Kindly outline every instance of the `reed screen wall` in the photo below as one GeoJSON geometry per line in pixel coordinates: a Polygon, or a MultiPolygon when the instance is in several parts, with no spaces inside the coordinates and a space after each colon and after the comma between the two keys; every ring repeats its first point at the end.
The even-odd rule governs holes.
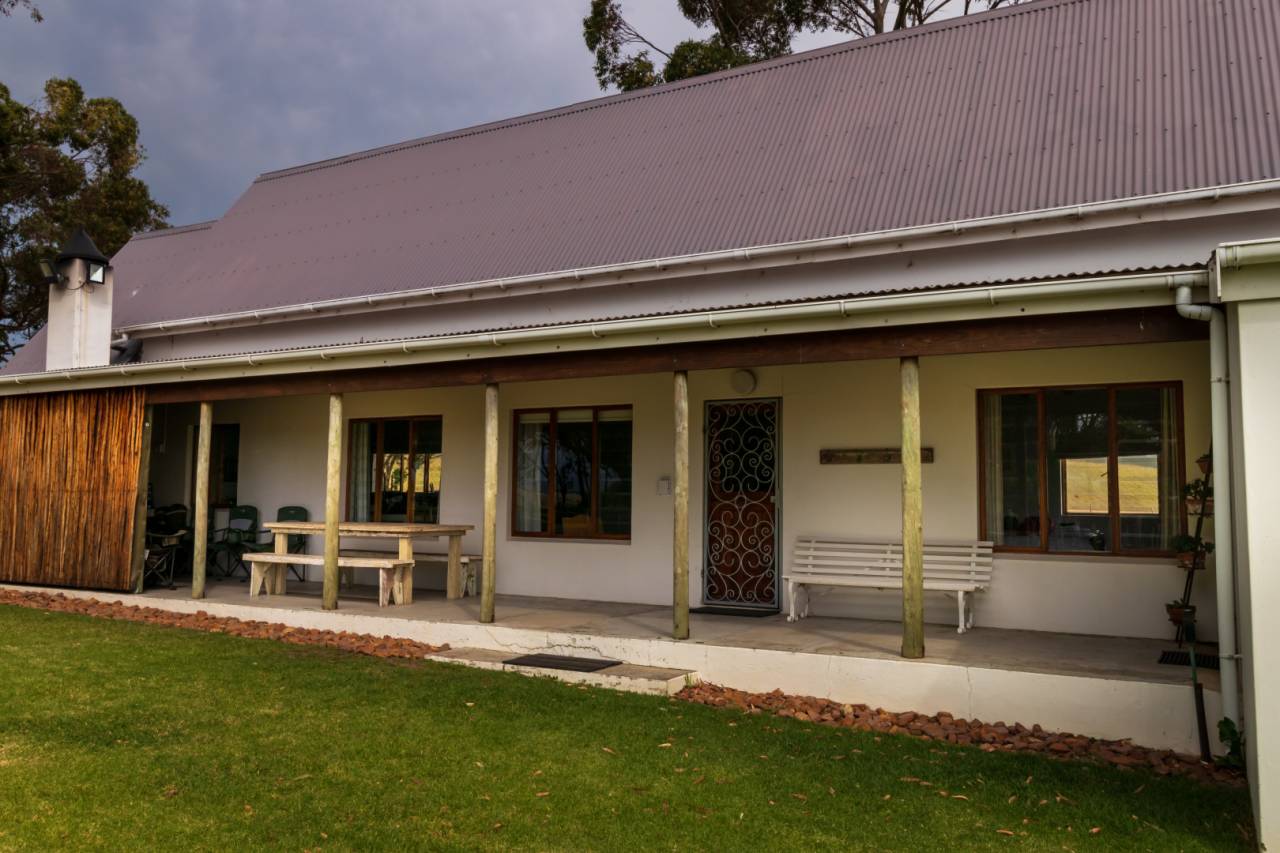
{"type": "Polygon", "coordinates": [[[130,555],[146,393],[135,388],[0,398],[0,581],[126,591],[130,585],[130,555]]]}

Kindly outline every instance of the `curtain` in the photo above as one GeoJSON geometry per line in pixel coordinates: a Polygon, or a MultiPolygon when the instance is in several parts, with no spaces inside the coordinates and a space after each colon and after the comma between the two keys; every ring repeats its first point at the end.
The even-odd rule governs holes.
{"type": "Polygon", "coordinates": [[[985,517],[984,522],[987,537],[996,544],[1004,544],[1004,478],[1002,397],[998,394],[984,394],[983,399],[983,418],[984,434],[982,438],[985,463],[983,475],[985,479],[985,517]]]}
{"type": "Polygon", "coordinates": [[[352,477],[351,482],[351,521],[372,521],[372,497],[374,489],[374,472],[373,445],[374,423],[357,423],[353,425],[350,453],[352,477]]]}

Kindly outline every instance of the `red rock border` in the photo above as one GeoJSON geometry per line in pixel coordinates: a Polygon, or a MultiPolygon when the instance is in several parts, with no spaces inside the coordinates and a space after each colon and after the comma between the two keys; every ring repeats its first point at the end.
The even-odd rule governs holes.
{"type": "Polygon", "coordinates": [[[1194,757],[1135,745],[1128,740],[1110,741],[1062,732],[1049,732],[1036,725],[1029,728],[1019,723],[1007,726],[1004,722],[986,723],[979,720],[967,720],[942,711],[932,716],[909,712],[894,713],[860,704],[842,704],[815,697],[789,695],[777,690],[767,693],[752,693],[704,683],[683,688],[676,696],[686,701],[717,707],[736,707],[752,714],[770,712],[777,716],[863,731],[907,736],[959,745],[972,745],[988,752],[1034,752],[1061,759],[1091,760],[1122,767],[1146,767],[1161,775],[1184,775],[1204,781],[1235,785],[1244,784],[1243,774],[1232,768],[1204,763],[1194,757]]]}
{"type": "Polygon", "coordinates": [[[380,658],[420,658],[450,648],[446,645],[436,646],[408,639],[287,626],[283,624],[210,615],[203,610],[192,613],[183,613],[148,607],[35,591],[0,589],[0,603],[30,608],[189,629],[255,639],[266,639],[304,645],[319,645],[380,658]]]}

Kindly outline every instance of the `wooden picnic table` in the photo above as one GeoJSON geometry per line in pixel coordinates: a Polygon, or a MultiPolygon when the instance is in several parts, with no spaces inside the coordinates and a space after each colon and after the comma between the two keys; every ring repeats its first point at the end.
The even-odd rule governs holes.
{"type": "MultiPolygon", "coordinates": [[[[412,599],[412,583],[413,541],[421,539],[437,540],[441,538],[448,538],[448,561],[446,594],[449,599],[462,597],[461,543],[464,535],[474,529],[473,525],[379,522],[340,522],[338,526],[339,537],[382,539],[395,539],[398,544],[398,559],[409,563],[410,568],[397,603],[410,603],[412,599]]],[[[292,535],[322,535],[326,526],[323,521],[270,521],[262,525],[274,535],[276,554],[287,553],[287,536],[292,535]]]]}

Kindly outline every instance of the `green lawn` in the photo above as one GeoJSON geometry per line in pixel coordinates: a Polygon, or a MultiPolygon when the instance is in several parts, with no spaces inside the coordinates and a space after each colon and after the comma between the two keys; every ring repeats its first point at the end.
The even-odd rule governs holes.
{"type": "Polygon", "coordinates": [[[261,845],[275,849],[520,848],[547,850],[698,849],[794,850],[799,849],[1241,849],[1250,823],[1246,792],[1136,772],[873,735],[505,674],[423,663],[390,662],[322,649],[0,606],[0,849],[104,848],[229,850],[261,845]]]}

